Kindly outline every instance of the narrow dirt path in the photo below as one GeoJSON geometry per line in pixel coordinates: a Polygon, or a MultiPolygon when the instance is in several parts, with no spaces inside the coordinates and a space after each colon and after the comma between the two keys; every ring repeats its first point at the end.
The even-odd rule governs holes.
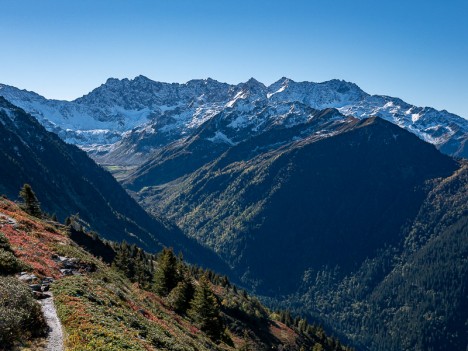
{"type": "Polygon", "coordinates": [[[51,296],[47,298],[40,300],[41,305],[44,316],[48,326],[49,326],[49,333],[47,337],[47,345],[45,349],[47,351],[64,351],[62,327],[55,308],[53,300],[53,296],[50,290],[47,294],[51,296]]]}

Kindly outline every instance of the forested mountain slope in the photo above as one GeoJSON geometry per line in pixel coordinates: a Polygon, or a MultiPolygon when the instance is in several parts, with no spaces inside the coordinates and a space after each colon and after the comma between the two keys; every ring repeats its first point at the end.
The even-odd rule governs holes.
{"type": "Polygon", "coordinates": [[[185,176],[143,188],[137,194],[142,204],[158,213],[164,213],[174,220],[189,234],[218,252],[251,289],[261,294],[273,305],[294,305],[299,311],[341,333],[361,349],[378,350],[394,350],[459,349],[466,339],[466,224],[468,203],[466,165],[440,153],[435,148],[402,129],[378,118],[373,118],[361,121],[350,119],[346,127],[337,128],[335,134],[324,137],[310,136],[296,141],[292,140],[259,152],[253,151],[260,143],[256,137],[232,146],[218,157],[185,176]]]}
{"type": "Polygon", "coordinates": [[[189,260],[216,267],[221,270],[225,269],[224,265],[212,254],[194,241],[186,238],[177,227],[149,215],[134,201],[111,175],[75,146],[67,144],[54,134],[45,130],[34,118],[0,97],[0,193],[14,199],[18,197],[19,189],[26,183],[30,184],[41,200],[43,209],[51,215],[55,214],[62,221],[68,216],[77,214],[90,228],[99,232],[106,238],[118,241],[124,240],[135,243],[151,251],[159,250],[163,245],[175,247],[183,251],[189,260]]]}

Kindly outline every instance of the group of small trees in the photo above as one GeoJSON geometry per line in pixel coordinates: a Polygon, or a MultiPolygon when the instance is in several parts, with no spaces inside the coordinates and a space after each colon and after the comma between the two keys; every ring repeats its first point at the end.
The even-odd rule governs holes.
{"type": "Polygon", "coordinates": [[[127,276],[132,282],[138,282],[141,287],[152,291],[164,298],[168,306],[177,313],[188,316],[194,323],[212,339],[216,341],[223,337],[224,327],[220,313],[220,306],[217,298],[210,288],[211,272],[207,271],[201,274],[198,270],[195,275],[183,261],[182,257],[177,257],[172,249],[164,248],[156,257],[146,253],[135,245],[124,242],[113,246],[116,253],[112,265],[127,276]],[[198,282],[194,279],[198,276],[198,282]]]}
{"type": "Polygon", "coordinates": [[[211,290],[208,276],[204,275],[198,280],[198,284],[195,285],[188,269],[181,259],[175,256],[172,249],[165,249],[158,255],[154,277],[154,290],[161,296],[166,297],[169,306],[175,311],[180,314],[187,314],[201,330],[205,332],[212,340],[220,340],[224,331],[224,326],[220,314],[220,305],[215,295],[211,290]]]}
{"type": "Polygon", "coordinates": [[[124,241],[120,244],[114,244],[113,248],[116,253],[112,263],[112,265],[125,274],[125,276],[133,282],[138,282],[140,286],[146,289],[150,289],[153,284],[153,256],[148,254],[134,244],[130,245],[124,241]]]}

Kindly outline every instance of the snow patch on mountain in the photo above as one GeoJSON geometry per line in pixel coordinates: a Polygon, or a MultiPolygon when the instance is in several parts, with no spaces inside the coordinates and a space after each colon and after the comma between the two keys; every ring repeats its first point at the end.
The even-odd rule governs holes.
{"type": "Polygon", "coordinates": [[[233,146],[237,144],[227,137],[224,133],[217,131],[216,131],[214,136],[210,138],[207,138],[207,141],[208,140],[215,143],[225,143],[231,146],[233,146]]]}

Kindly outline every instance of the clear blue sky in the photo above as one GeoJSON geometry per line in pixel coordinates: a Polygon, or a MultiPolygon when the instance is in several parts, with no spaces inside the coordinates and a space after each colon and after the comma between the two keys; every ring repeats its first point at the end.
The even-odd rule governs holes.
{"type": "Polygon", "coordinates": [[[421,1],[417,0],[291,0],[285,1],[217,0],[2,0],[0,4],[0,82],[35,91],[49,98],[73,99],[102,84],[108,77],[129,78],[142,74],[154,80],[185,83],[189,79],[210,77],[230,83],[245,81],[252,76],[269,85],[284,75],[298,81],[306,80],[318,82],[335,78],[354,82],[369,93],[396,96],[414,104],[445,109],[468,118],[468,0],[421,1]]]}

